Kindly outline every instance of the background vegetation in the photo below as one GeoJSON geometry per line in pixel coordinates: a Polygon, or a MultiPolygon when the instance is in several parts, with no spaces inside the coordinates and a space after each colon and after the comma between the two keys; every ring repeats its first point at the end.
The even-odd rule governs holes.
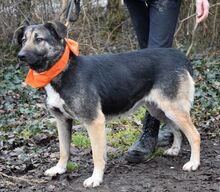
{"type": "MultiPolygon", "coordinates": [[[[22,84],[27,71],[26,67],[20,65],[16,57],[19,48],[13,44],[13,35],[15,30],[27,20],[31,23],[41,23],[50,20],[59,19],[60,6],[59,1],[53,0],[43,0],[39,1],[35,0],[0,0],[0,108],[0,149],[3,148],[13,137],[13,141],[23,138],[27,139],[31,139],[40,133],[44,133],[48,136],[55,135],[54,120],[49,115],[44,105],[45,95],[43,90],[36,90],[26,87],[22,84]]],[[[220,30],[220,4],[219,0],[210,0],[210,14],[208,20],[197,28],[196,32],[192,33],[195,23],[195,0],[184,0],[182,3],[181,13],[179,19],[179,23],[175,37],[174,46],[186,52],[192,43],[194,43],[189,56],[192,62],[195,70],[196,88],[196,94],[194,107],[192,111],[194,120],[198,128],[212,137],[217,137],[220,133],[220,49],[220,38],[219,34],[220,30]]],[[[138,48],[137,42],[128,13],[125,6],[121,4],[119,0],[110,0],[107,7],[100,7],[98,1],[82,0],[81,13],[78,21],[72,24],[69,29],[69,36],[79,42],[81,54],[95,54],[107,52],[117,52],[129,50],[134,50],[138,48]]],[[[107,125],[108,137],[110,141],[109,145],[124,150],[136,140],[144,113],[144,109],[142,108],[134,115],[129,116],[129,118],[111,122],[107,125]]],[[[80,129],[78,133],[74,133],[72,139],[75,146],[85,148],[89,147],[89,142],[86,133],[80,129]]]]}

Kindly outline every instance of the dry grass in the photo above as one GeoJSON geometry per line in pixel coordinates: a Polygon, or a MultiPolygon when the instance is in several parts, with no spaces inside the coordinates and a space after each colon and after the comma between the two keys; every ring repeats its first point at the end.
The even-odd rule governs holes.
{"type": "MultiPolygon", "coordinates": [[[[92,6],[91,1],[84,0],[81,7],[81,13],[78,21],[72,24],[69,30],[69,34],[80,43],[80,48],[82,53],[91,54],[95,54],[103,52],[110,52],[130,50],[137,48],[137,43],[126,7],[122,8],[124,16],[111,31],[107,25],[107,13],[106,8],[102,8],[97,6],[92,6]]],[[[187,50],[193,39],[193,50],[197,50],[201,51],[210,48],[214,51],[220,44],[220,39],[219,35],[220,27],[220,13],[219,9],[220,3],[218,0],[210,0],[210,14],[208,20],[199,26],[193,37],[193,30],[195,23],[195,0],[186,0],[182,2],[181,13],[179,19],[179,23],[175,37],[175,46],[182,49],[187,50]]],[[[60,5],[58,0],[44,0],[40,1],[34,0],[29,1],[25,0],[10,0],[8,1],[0,0],[0,25],[2,26],[0,29],[0,40],[1,44],[9,44],[12,42],[13,34],[17,27],[23,24],[26,19],[31,23],[39,23],[59,18],[60,5]]]]}

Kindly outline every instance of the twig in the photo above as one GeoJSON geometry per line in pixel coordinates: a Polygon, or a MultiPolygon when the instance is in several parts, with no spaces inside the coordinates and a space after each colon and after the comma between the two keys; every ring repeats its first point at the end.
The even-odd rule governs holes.
{"type": "Polygon", "coordinates": [[[119,28],[125,23],[129,20],[126,20],[120,23],[115,27],[113,29],[108,36],[107,40],[106,40],[104,48],[101,50],[104,51],[107,47],[114,32],[119,28]]]}
{"type": "Polygon", "coordinates": [[[24,2],[26,0],[21,0],[20,2],[12,3],[14,4],[10,6],[5,9],[1,10],[0,13],[0,14],[12,9],[13,9],[19,5],[20,4],[24,2]]]}
{"type": "MultiPolygon", "coordinates": [[[[194,44],[195,40],[195,33],[198,26],[198,23],[196,23],[192,32],[192,40],[190,45],[186,53],[186,56],[189,56],[191,50],[194,44]]],[[[175,33],[174,37],[176,37],[177,34],[180,30],[182,26],[183,22],[187,21],[189,19],[194,17],[195,15],[196,17],[196,13],[194,14],[193,14],[185,18],[180,21],[179,22],[179,26],[175,33]]],[[[220,3],[217,3],[212,5],[208,8],[210,9],[214,7],[216,7],[220,5],[220,3]]]]}
{"type": "Polygon", "coordinates": [[[152,156],[148,158],[148,159],[143,162],[146,163],[150,161],[156,157],[156,155],[152,155],[152,156]]]}
{"type": "Polygon", "coordinates": [[[216,29],[217,18],[218,12],[219,7],[217,6],[216,5],[215,12],[215,13],[213,21],[213,29],[211,41],[211,45],[213,45],[214,39],[216,35],[215,33],[216,29]]]}
{"type": "Polygon", "coordinates": [[[29,185],[38,184],[46,183],[47,181],[38,180],[34,179],[30,179],[30,180],[20,177],[18,177],[10,176],[2,172],[0,172],[0,175],[7,178],[12,180],[16,182],[16,181],[25,182],[29,184],[29,185]]]}
{"type": "MultiPolygon", "coordinates": [[[[178,32],[179,32],[181,28],[183,23],[188,20],[194,17],[195,15],[196,17],[196,13],[193,14],[179,21],[179,26],[177,30],[176,31],[174,36],[176,36],[178,32]]],[[[216,6],[220,6],[220,3],[217,3],[212,5],[208,8],[210,9],[216,6]]]]}
{"type": "Polygon", "coordinates": [[[187,58],[194,44],[195,40],[195,34],[198,24],[199,23],[196,23],[193,30],[192,35],[192,40],[190,45],[186,53],[187,58]]]}
{"type": "MultiPolygon", "coordinates": [[[[180,22],[180,23],[184,22],[189,19],[197,15],[196,14],[196,13],[193,14],[185,18],[178,22],[180,22]]],[[[216,6],[220,6],[220,2],[215,4],[214,4],[209,7],[209,9],[210,9],[216,6]]]]}
{"type": "Polygon", "coordinates": [[[93,46],[90,45],[85,43],[81,43],[81,46],[85,46],[91,48],[89,49],[94,50],[92,51],[96,54],[98,54],[96,50],[93,46]]]}

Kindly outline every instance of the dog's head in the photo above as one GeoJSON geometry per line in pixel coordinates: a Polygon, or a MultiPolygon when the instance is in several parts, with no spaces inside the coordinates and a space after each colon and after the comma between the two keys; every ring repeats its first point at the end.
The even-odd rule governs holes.
{"type": "Polygon", "coordinates": [[[37,25],[23,26],[18,29],[15,34],[16,39],[18,44],[22,46],[20,51],[18,54],[18,58],[23,62],[28,64],[30,68],[38,72],[42,72],[47,70],[59,59],[62,54],[64,50],[65,44],[64,38],[66,37],[67,33],[67,28],[62,23],[58,22],[48,22],[48,23],[37,25]]]}

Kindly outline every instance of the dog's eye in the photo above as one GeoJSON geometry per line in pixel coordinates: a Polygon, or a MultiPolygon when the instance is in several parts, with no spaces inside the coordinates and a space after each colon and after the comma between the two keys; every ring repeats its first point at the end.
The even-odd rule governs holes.
{"type": "Polygon", "coordinates": [[[23,46],[26,41],[26,38],[23,38],[21,42],[22,44],[23,46]]]}
{"type": "Polygon", "coordinates": [[[36,42],[39,43],[45,40],[42,38],[36,38],[36,42]]]}

